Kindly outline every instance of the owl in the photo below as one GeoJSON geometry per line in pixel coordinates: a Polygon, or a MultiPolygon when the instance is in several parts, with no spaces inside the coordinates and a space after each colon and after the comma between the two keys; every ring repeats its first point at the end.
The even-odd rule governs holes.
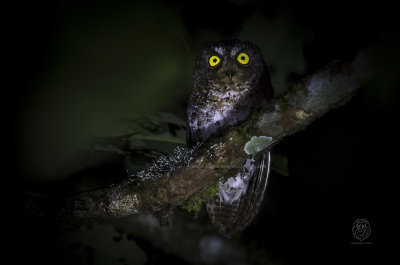
{"type": "MultiPolygon", "coordinates": [[[[247,41],[235,40],[225,40],[202,49],[196,61],[193,76],[193,85],[188,103],[187,112],[188,131],[187,136],[188,147],[205,141],[211,136],[217,134],[226,127],[238,124],[243,121],[254,111],[266,105],[274,97],[274,91],[272,86],[268,69],[258,48],[253,44],[247,41]]],[[[246,159],[233,175],[220,182],[218,192],[213,199],[207,202],[206,207],[212,223],[219,232],[229,238],[234,233],[242,230],[248,226],[257,214],[262,202],[268,181],[270,158],[269,152],[258,156],[246,159]]]]}

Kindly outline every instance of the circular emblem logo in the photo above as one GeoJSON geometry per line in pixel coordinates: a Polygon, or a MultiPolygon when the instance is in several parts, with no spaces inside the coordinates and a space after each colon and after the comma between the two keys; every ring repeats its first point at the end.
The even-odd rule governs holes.
{"type": "Polygon", "coordinates": [[[359,239],[357,240],[362,241],[367,238],[368,238],[371,232],[371,228],[369,222],[365,219],[356,219],[353,224],[352,231],[354,238],[359,239]]]}

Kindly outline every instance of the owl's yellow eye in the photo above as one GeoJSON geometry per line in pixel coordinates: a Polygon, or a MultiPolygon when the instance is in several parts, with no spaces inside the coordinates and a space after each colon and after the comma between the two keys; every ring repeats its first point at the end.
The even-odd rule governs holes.
{"type": "Polygon", "coordinates": [[[248,64],[249,60],[249,56],[245,53],[240,53],[237,58],[237,61],[242,64],[248,64]]]}
{"type": "Polygon", "coordinates": [[[220,58],[219,57],[214,55],[215,56],[211,56],[209,59],[209,62],[210,66],[214,67],[215,66],[220,62],[220,58]]]}

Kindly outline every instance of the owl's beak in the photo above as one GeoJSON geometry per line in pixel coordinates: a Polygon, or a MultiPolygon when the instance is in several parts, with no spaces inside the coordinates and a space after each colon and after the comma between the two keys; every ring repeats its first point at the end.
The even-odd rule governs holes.
{"type": "Polygon", "coordinates": [[[230,70],[226,70],[228,71],[225,71],[226,76],[228,76],[230,80],[231,81],[232,81],[232,77],[236,74],[236,71],[230,70]]]}

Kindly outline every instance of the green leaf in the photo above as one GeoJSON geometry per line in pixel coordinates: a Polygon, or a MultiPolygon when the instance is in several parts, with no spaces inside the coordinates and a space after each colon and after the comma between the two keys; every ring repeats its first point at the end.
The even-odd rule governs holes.
{"type": "Polygon", "coordinates": [[[165,132],[165,133],[158,134],[142,135],[136,134],[138,135],[133,135],[132,134],[131,139],[139,139],[143,140],[161,142],[165,142],[179,144],[186,144],[186,142],[185,138],[180,136],[180,137],[174,136],[176,137],[173,136],[169,133],[165,132]]]}

